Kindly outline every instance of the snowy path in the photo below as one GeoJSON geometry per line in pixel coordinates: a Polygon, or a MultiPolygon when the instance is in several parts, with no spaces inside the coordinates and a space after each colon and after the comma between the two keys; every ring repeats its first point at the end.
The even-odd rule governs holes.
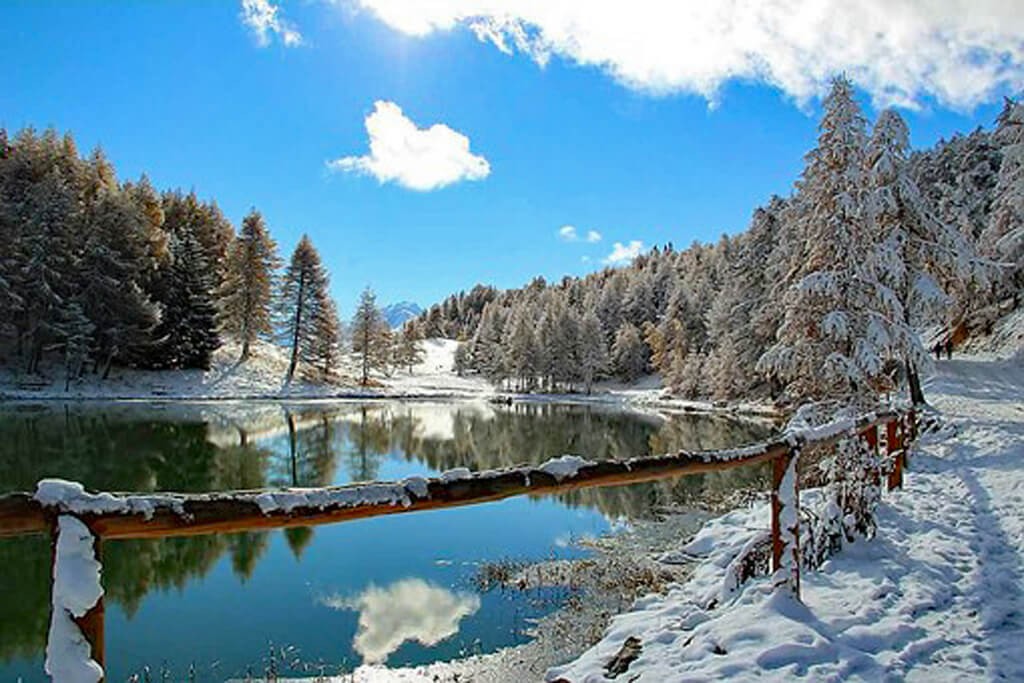
{"type": "MultiPolygon", "coordinates": [[[[949,422],[943,433],[923,438],[902,491],[887,495],[880,513],[878,538],[849,547],[818,572],[804,574],[803,605],[770,592],[763,581],[751,584],[729,606],[706,614],[695,610],[715,582],[715,566],[722,566],[721,550],[713,550],[690,584],[674,589],[665,597],[640,602],[632,612],[615,619],[604,640],[571,665],[550,673],[573,683],[604,680],[604,665],[630,634],[640,637],[646,647],[628,671],[630,681],[761,680],[959,681],[964,680],[1024,681],[1024,371],[1019,362],[943,361],[926,387],[927,397],[949,422]]],[[[704,547],[725,546],[758,526],[765,512],[756,508],[731,514],[729,519],[702,532],[704,547]]]]}

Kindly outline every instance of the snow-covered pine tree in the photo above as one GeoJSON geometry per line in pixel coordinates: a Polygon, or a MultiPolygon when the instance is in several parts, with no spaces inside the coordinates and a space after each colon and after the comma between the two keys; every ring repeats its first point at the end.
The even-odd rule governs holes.
{"type": "Polygon", "coordinates": [[[522,303],[515,307],[510,315],[509,330],[504,341],[504,361],[510,376],[517,384],[519,391],[531,391],[535,386],[539,371],[539,351],[537,342],[535,313],[530,305],[522,303]]]}
{"type": "Polygon", "coordinates": [[[939,220],[922,196],[908,168],[909,131],[901,116],[893,110],[885,110],[878,116],[867,150],[866,164],[869,193],[867,200],[867,216],[870,222],[870,243],[875,245],[869,264],[880,281],[893,296],[882,301],[884,308],[872,312],[873,324],[885,333],[889,358],[903,365],[912,402],[916,404],[924,403],[919,377],[920,369],[930,365],[930,357],[915,329],[915,323],[937,319],[943,322],[951,300],[947,287],[952,283],[968,283],[985,275],[970,243],[956,228],[939,220]]]}
{"type": "Polygon", "coordinates": [[[479,325],[473,338],[470,343],[468,354],[472,367],[494,384],[501,384],[508,376],[503,350],[504,332],[506,322],[507,312],[502,305],[495,301],[489,303],[484,307],[479,325]]]}
{"type": "Polygon", "coordinates": [[[799,183],[799,230],[806,245],[806,260],[797,266],[797,281],[787,290],[784,302],[785,314],[774,345],[759,359],[759,369],[767,375],[775,375],[787,382],[787,391],[793,399],[834,399],[855,400],[869,397],[886,385],[882,362],[891,339],[877,312],[883,311],[884,287],[880,286],[872,269],[869,231],[864,209],[866,184],[864,178],[865,120],[853,96],[852,84],[843,77],[835,78],[825,102],[817,147],[806,156],[808,164],[799,183]]]}
{"type": "Polygon", "coordinates": [[[768,205],[755,211],[749,229],[736,242],[718,293],[707,314],[707,328],[713,350],[707,359],[706,368],[709,374],[709,391],[719,399],[749,396],[762,381],[755,369],[758,358],[774,340],[777,321],[773,319],[778,307],[771,304],[769,297],[770,285],[766,271],[776,239],[780,214],[783,210],[783,201],[775,197],[768,205]]]}
{"type": "Polygon", "coordinates": [[[579,333],[579,340],[577,354],[579,375],[586,393],[591,394],[594,381],[604,376],[608,369],[609,361],[608,349],[606,343],[606,336],[596,312],[590,307],[580,320],[579,333]]]}
{"type": "Polygon", "coordinates": [[[361,357],[361,384],[368,385],[371,370],[384,368],[388,360],[390,349],[390,332],[377,306],[374,292],[370,287],[366,287],[361,294],[357,308],[351,324],[352,349],[361,357]]]}
{"type": "Polygon", "coordinates": [[[745,384],[744,368],[741,364],[735,342],[737,330],[749,331],[749,323],[740,307],[744,296],[737,279],[732,279],[714,300],[708,313],[708,325],[709,339],[713,350],[704,366],[708,376],[706,383],[712,395],[721,399],[731,398],[741,394],[745,384]]]}
{"type": "Polygon", "coordinates": [[[71,302],[62,312],[62,328],[65,334],[64,346],[65,392],[69,390],[72,379],[78,378],[82,373],[84,364],[89,354],[91,340],[94,327],[78,302],[71,302]]]}
{"type": "Polygon", "coordinates": [[[1006,264],[1006,273],[1009,292],[1019,298],[1021,290],[1024,286],[1024,103],[1007,100],[993,136],[1002,153],[1002,158],[989,221],[978,242],[984,253],[1006,264]]]}
{"type": "Polygon", "coordinates": [[[159,310],[142,287],[142,278],[152,266],[145,216],[131,196],[115,186],[103,185],[96,192],[88,221],[83,230],[84,240],[77,276],[78,283],[76,300],[93,327],[95,368],[102,368],[102,376],[106,379],[115,360],[133,360],[143,355],[159,320],[159,310]]]}
{"type": "Polygon", "coordinates": [[[654,290],[646,271],[640,271],[633,274],[625,293],[622,303],[622,308],[626,320],[638,328],[642,327],[644,323],[656,320],[657,316],[657,310],[654,290]]]}
{"type": "Polygon", "coordinates": [[[50,346],[61,348],[69,332],[64,326],[64,322],[75,319],[70,314],[71,275],[76,267],[72,238],[69,228],[75,224],[70,219],[75,213],[76,198],[73,190],[64,179],[58,167],[54,166],[41,180],[29,188],[26,204],[22,208],[21,248],[17,257],[19,268],[15,275],[20,297],[22,317],[19,322],[20,344],[26,359],[25,371],[29,374],[37,373],[45,349],[50,346]]]}
{"type": "Polygon", "coordinates": [[[613,366],[618,377],[627,382],[633,381],[641,376],[646,370],[648,351],[637,328],[628,322],[624,322],[616,332],[615,339],[611,352],[613,366]]]}
{"type": "Polygon", "coordinates": [[[616,333],[620,328],[624,319],[624,309],[623,305],[628,285],[626,274],[621,270],[615,270],[604,282],[597,300],[597,314],[601,321],[603,328],[608,336],[607,340],[609,345],[613,343],[616,333]]]}
{"type": "Polygon", "coordinates": [[[578,323],[569,310],[564,293],[560,290],[547,290],[541,298],[539,321],[537,325],[537,347],[539,351],[539,374],[545,379],[547,391],[557,391],[559,387],[571,384],[575,378],[576,364],[575,354],[578,335],[578,323]]]}
{"type": "Polygon", "coordinates": [[[671,374],[671,387],[674,393],[685,398],[695,399],[703,397],[707,394],[705,367],[707,363],[707,355],[703,352],[694,352],[684,355],[678,355],[673,358],[674,363],[671,374]]]}
{"type": "Polygon", "coordinates": [[[171,253],[173,261],[170,272],[171,297],[166,303],[158,331],[164,342],[161,346],[168,355],[164,367],[209,369],[213,352],[221,345],[216,322],[217,312],[214,295],[213,272],[206,260],[206,252],[192,231],[186,227],[171,237],[171,253]]]}
{"type": "MultiPolygon", "coordinates": [[[[232,242],[227,255],[223,282],[219,290],[219,321],[222,331],[241,342],[241,361],[248,359],[251,346],[259,337],[271,335],[273,331],[272,307],[275,288],[276,271],[280,266],[276,244],[270,236],[262,215],[253,208],[243,220],[241,230],[232,242]]],[[[336,312],[333,335],[337,336],[336,312]]],[[[329,319],[324,323],[331,326],[329,319]]]]}
{"type": "Polygon", "coordinates": [[[287,384],[292,381],[300,361],[315,364],[318,356],[315,346],[318,331],[317,326],[319,310],[327,296],[327,276],[318,253],[308,236],[304,234],[300,239],[292,255],[283,277],[276,307],[279,321],[279,331],[284,342],[290,346],[290,359],[286,377],[287,384]]]}

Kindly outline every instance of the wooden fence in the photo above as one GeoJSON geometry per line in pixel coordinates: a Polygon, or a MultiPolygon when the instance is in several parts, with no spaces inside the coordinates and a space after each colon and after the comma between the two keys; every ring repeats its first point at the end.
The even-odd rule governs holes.
{"type": "MultiPolygon", "coordinates": [[[[90,494],[85,492],[48,499],[40,494],[16,493],[0,496],[0,538],[38,533],[50,534],[56,544],[58,516],[70,515],[82,521],[93,534],[95,557],[102,563],[102,547],[105,540],[170,537],[319,525],[377,516],[484,503],[525,494],[551,494],[584,488],[622,485],[729,469],[759,463],[771,462],[771,568],[785,588],[800,596],[799,455],[806,447],[827,448],[852,438],[863,439],[877,453],[882,439],[889,459],[887,489],[901,487],[908,443],[915,437],[915,413],[874,413],[845,424],[736,449],[681,453],[624,460],[592,462],[575,459],[550,461],[543,465],[384,483],[357,484],[313,489],[281,489],[202,494],[90,494]]],[[[102,597],[90,611],[75,621],[91,647],[93,660],[104,666],[104,608],[102,597]]]]}

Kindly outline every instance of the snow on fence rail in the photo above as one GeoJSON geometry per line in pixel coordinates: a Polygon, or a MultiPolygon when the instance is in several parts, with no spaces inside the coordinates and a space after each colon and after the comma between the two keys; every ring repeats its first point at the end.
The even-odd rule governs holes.
{"type": "Polygon", "coordinates": [[[73,681],[102,681],[104,630],[102,589],[97,597],[103,540],[181,536],[318,525],[378,516],[483,503],[525,494],[547,494],[591,487],[614,486],[721,470],[765,462],[772,462],[771,521],[771,569],[779,585],[799,596],[800,575],[799,480],[797,468],[801,451],[806,447],[829,448],[852,438],[862,439],[877,454],[880,428],[884,426],[886,453],[891,459],[887,488],[901,487],[907,445],[916,433],[913,411],[904,415],[893,412],[874,413],[809,430],[792,432],[770,441],[739,448],[595,462],[568,455],[533,466],[473,472],[461,467],[430,479],[414,477],[399,481],[304,489],[297,488],[200,494],[141,494],[89,493],[78,483],[52,479],[39,482],[35,493],[16,493],[0,496],[0,538],[46,532],[54,538],[53,620],[47,650],[47,670],[58,680],[66,680],[55,672],[76,671],[73,681]],[[71,547],[66,536],[70,527],[77,530],[73,554],[60,549],[71,547]],[[69,586],[85,586],[84,595],[77,595],[69,586]],[[85,661],[68,662],[77,652],[85,661]]]}

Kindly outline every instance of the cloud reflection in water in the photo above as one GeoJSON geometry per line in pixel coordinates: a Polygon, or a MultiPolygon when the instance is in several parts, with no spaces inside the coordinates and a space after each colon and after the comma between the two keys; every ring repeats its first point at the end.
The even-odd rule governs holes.
{"type": "Polygon", "coordinates": [[[358,629],[352,647],[360,654],[366,663],[382,663],[406,641],[416,641],[426,646],[434,646],[458,632],[460,620],[479,611],[480,599],[476,594],[457,593],[417,578],[406,578],[393,583],[386,587],[370,586],[355,598],[346,598],[335,595],[320,598],[321,603],[334,609],[359,611],[358,629]]]}

